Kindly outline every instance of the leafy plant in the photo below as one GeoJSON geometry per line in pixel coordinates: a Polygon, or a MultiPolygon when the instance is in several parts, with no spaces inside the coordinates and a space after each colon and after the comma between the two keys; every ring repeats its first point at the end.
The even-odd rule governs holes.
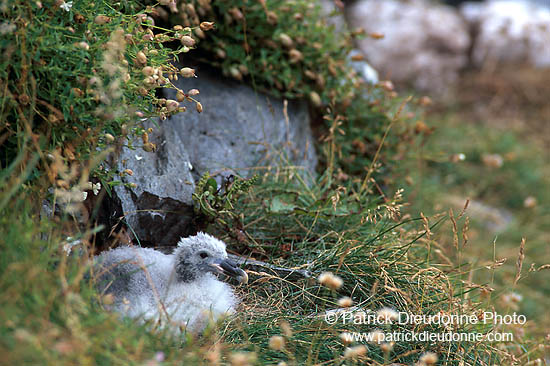
{"type": "MultiPolygon", "coordinates": [[[[391,82],[384,81],[375,87],[366,82],[351,65],[351,60],[359,61],[361,56],[351,56],[350,52],[354,46],[354,38],[364,36],[361,31],[337,30],[329,24],[318,3],[304,0],[285,1],[281,0],[260,1],[244,0],[191,0],[180,4],[171,17],[172,21],[190,27],[198,26],[203,19],[214,23],[215,31],[205,34],[199,30],[192,35],[200,47],[192,56],[221,70],[224,75],[250,84],[256,89],[279,97],[308,99],[316,118],[322,123],[322,116],[328,113],[340,116],[339,133],[334,137],[338,140],[339,153],[336,157],[341,168],[348,174],[361,176],[365,171],[359,167],[370,165],[390,119],[388,112],[400,104],[391,82]]],[[[398,144],[409,144],[412,136],[407,120],[407,115],[403,114],[395,123],[394,130],[386,140],[386,145],[379,157],[386,169],[390,169],[393,163],[393,156],[398,144]]],[[[325,124],[324,132],[331,126],[325,124]]]]}
{"type": "Polygon", "coordinates": [[[192,195],[195,205],[195,211],[207,217],[211,220],[216,220],[225,225],[228,225],[223,217],[227,216],[233,219],[238,216],[234,206],[240,195],[247,193],[258,180],[258,175],[248,179],[232,176],[225,178],[220,188],[215,180],[207,171],[197,183],[195,191],[192,195]]]}
{"type": "MultiPolygon", "coordinates": [[[[140,7],[136,2],[82,1],[69,2],[48,0],[44,1],[12,1],[0,9],[4,19],[0,36],[0,106],[0,119],[6,122],[0,126],[3,148],[0,160],[1,168],[7,167],[25,146],[40,153],[41,163],[34,176],[46,173],[52,186],[56,183],[56,172],[49,168],[48,154],[56,149],[64,160],[78,170],[81,162],[90,159],[99,151],[119,149],[130,136],[143,136],[143,149],[153,151],[156,147],[146,139],[147,133],[140,124],[143,118],[159,116],[163,119],[172,114],[186,109],[178,103],[187,100],[196,102],[190,94],[180,91],[179,102],[155,97],[158,88],[174,88],[172,81],[179,76],[193,77],[192,69],[186,68],[179,70],[170,63],[172,59],[189,48],[168,48],[162,44],[191,34],[192,29],[179,26],[167,29],[156,26],[150,14],[156,11],[154,7],[140,7]]],[[[105,182],[111,182],[116,172],[100,166],[91,173],[105,182]]]]}

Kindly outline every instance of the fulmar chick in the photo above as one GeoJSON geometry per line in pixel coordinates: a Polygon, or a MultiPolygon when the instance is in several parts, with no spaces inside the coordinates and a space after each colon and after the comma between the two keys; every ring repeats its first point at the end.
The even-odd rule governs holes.
{"type": "Polygon", "coordinates": [[[224,243],[208,234],[199,233],[195,236],[180,239],[178,246],[171,255],[167,255],[153,249],[136,247],[121,247],[104,252],[96,258],[95,270],[98,281],[98,290],[103,294],[112,294],[114,302],[109,307],[125,316],[155,321],[174,330],[185,328],[194,333],[201,332],[210,321],[216,321],[221,315],[234,313],[238,301],[231,287],[217,278],[215,274],[224,274],[238,279],[240,283],[247,283],[248,279],[247,274],[228,259],[224,243]]]}

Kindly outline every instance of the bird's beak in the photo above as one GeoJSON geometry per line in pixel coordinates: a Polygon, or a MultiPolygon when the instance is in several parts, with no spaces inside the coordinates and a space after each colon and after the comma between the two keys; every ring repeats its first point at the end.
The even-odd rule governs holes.
{"type": "Polygon", "coordinates": [[[237,267],[237,265],[228,259],[221,259],[223,260],[218,260],[211,264],[210,264],[216,272],[225,274],[225,275],[236,278],[241,284],[247,284],[248,280],[248,276],[246,272],[240,268],[237,267]]]}

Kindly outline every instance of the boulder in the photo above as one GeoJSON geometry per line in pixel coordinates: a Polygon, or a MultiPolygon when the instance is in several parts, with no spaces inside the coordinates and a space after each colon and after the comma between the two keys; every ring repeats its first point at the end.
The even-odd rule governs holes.
{"type": "MultiPolygon", "coordinates": [[[[118,171],[130,169],[132,174],[124,174],[122,181],[127,184],[115,187],[115,192],[120,200],[130,232],[134,232],[142,246],[175,246],[180,237],[194,234],[192,194],[197,180],[208,171],[221,183],[223,178],[232,175],[248,177],[286,159],[310,176],[314,175],[317,161],[311,129],[307,103],[289,100],[285,115],[283,101],[254,91],[249,87],[230,80],[221,79],[214,72],[197,69],[198,78],[180,79],[176,84],[181,90],[200,89],[200,94],[193,97],[201,102],[203,109],[202,113],[198,113],[191,102],[186,102],[189,111],[177,114],[164,121],[146,122],[144,128],[154,128],[148,139],[157,146],[156,152],[147,152],[142,149],[141,138],[133,142],[135,149],[124,147],[118,160],[118,171]]],[[[175,91],[166,88],[165,95],[166,99],[176,99],[175,91]]]]}
{"type": "MultiPolygon", "coordinates": [[[[314,174],[317,161],[311,129],[307,103],[300,101],[289,101],[286,110],[287,120],[284,110],[284,101],[255,91],[251,88],[232,80],[221,78],[210,71],[202,69],[197,71],[198,78],[188,79],[179,79],[176,85],[185,92],[191,89],[198,89],[201,93],[195,97],[203,105],[203,112],[199,114],[192,108],[187,112],[174,115],[168,122],[172,131],[182,142],[188,152],[193,169],[192,173],[196,179],[206,172],[216,175],[219,183],[224,176],[235,175],[246,177],[287,159],[294,165],[310,174],[314,174]]],[[[175,91],[167,89],[167,98],[175,99],[175,91]]]]}
{"type": "Polygon", "coordinates": [[[420,90],[439,95],[451,90],[458,78],[460,69],[467,65],[468,59],[467,55],[470,42],[470,38],[467,25],[454,8],[422,0],[401,1],[397,0],[361,0],[345,6],[346,17],[351,28],[362,28],[368,33],[382,33],[385,38],[367,37],[357,40],[357,45],[367,56],[369,63],[385,78],[401,84],[408,84],[420,90]]]}
{"type": "Polygon", "coordinates": [[[191,172],[191,164],[183,143],[173,131],[173,127],[169,121],[162,122],[158,121],[154,124],[150,122],[143,127],[153,128],[153,133],[149,134],[149,141],[157,146],[156,152],[147,152],[141,149],[142,144],[141,139],[134,141],[135,150],[124,147],[119,157],[118,170],[123,171],[127,169],[132,170],[132,175],[125,174],[122,181],[128,184],[134,183],[136,187],[120,186],[115,187],[115,192],[121,202],[129,232],[134,234],[137,238],[136,242],[146,246],[174,246],[182,236],[187,236],[194,233],[190,226],[193,217],[192,194],[194,190],[194,182],[191,172]]]}
{"type": "Polygon", "coordinates": [[[501,0],[481,3],[468,2],[462,5],[461,12],[470,25],[476,35],[472,51],[472,64],[479,67],[492,66],[504,63],[513,64],[525,64],[541,68],[550,66],[550,8],[532,2],[507,0],[501,0]]]}

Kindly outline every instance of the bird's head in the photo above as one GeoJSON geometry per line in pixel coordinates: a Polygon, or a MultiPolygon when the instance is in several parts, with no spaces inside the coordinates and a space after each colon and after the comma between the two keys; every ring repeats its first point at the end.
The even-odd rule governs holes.
{"type": "Polygon", "coordinates": [[[228,259],[225,244],[221,241],[207,234],[200,232],[196,235],[191,237],[181,238],[174,253],[175,257],[175,270],[177,280],[183,282],[190,282],[198,279],[208,273],[220,273],[235,278],[241,283],[247,283],[248,279],[247,274],[234,263],[228,259]]]}

